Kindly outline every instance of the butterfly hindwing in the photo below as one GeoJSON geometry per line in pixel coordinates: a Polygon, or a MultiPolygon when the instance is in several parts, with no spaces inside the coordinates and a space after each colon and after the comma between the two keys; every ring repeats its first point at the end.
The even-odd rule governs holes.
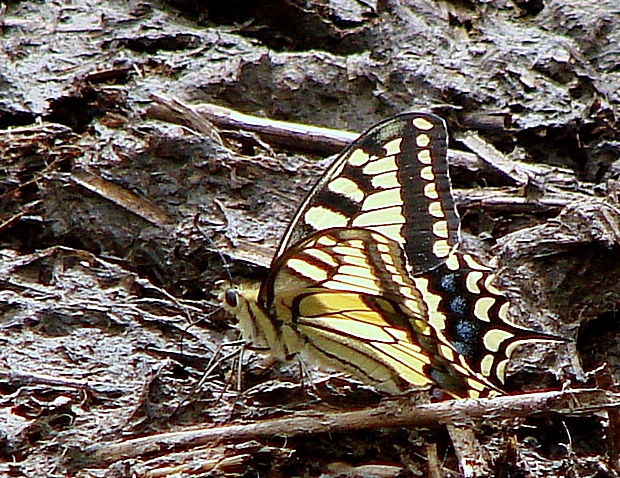
{"type": "Polygon", "coordinates": [[[291,355],[303,350],[319,360],[348,370],[364,381],[390,392],[401,391],[412,385],[419,387],[437,383],[455,396],[467,396],[472,388],[478,394],[491,392],[495,388],[492,383],[470,369],[467,362],[454,367],[453,363],[456,353],[428,322],[429,310],[422,294],[404,268],[405,256],[399,244],[376,232],[359,228],[323,230],[298,243],[279,259],[263,287],[264,309],[279,320],[273,327],[282,333],[280,340],[286,344],[287,353],[291,355]],[[442,345],[450,351],[439,349],[442,345]]]}
{"type": "Polygon", "coordinates": [[[496,276],[489,267],[481,264],[469,254],[456,253],[431,273],[423,277],[416,278],[415,282],[426,302],[435,304],[429,311],[430,322],[436,330],[440,341],[456,351],[455,360],[467,363],[468,368],[491,382],[497,387],[502,387],[505,379],[506,366],[516,348],[526,342],[557,341],[557,337],[520,327],[509,320],[510,303],[503,293],[494,286],[496,276]]]}
{"type": "Polygon", "coordinates": [[[411,274],[425,272],[442,263],[458,240],[459,222],[452,195],[447,162],[447,131],[443,119],[431,114],[406,113],[387,120],[373,127],[340,154],[299,208],[279,247],[276,257],[280,256],[301,239],[317,231],[333,228],[359,227],[376,231],[397,242],[404,249],[411,274]]]}

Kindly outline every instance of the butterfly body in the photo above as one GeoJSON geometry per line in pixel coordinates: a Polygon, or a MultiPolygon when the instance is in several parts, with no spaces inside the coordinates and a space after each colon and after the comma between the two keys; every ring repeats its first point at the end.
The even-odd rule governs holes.
{"type": "Polygon", "coordinates": [[[348,371],[360,379],[389,393],[399,393],[413,387],[438,386],[454,397],[478,397],[501,393],[506,365],[516,347],[522,342],[547,340],[551,337],[519,327],[508,320],[508,302],[495,285],[492,271],[458,249],[459,223],[452,195],[447,162],[447,132],[442,119],[430,114],[406,113],[379,124],[360,137],[337,158],[299,208],[280,245],[268,275],[259,288],[225,293],[225,304],[239,319],[244,338],[285,360],[301,352],[312,361],[348,371]]]}

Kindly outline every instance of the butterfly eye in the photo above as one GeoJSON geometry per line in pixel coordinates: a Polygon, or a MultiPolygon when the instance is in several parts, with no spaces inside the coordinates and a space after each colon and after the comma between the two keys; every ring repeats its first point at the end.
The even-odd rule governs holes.
{"type": "Polygon", "coordinates": [[[233,307],[233,308],[238,306],[238,304],[237,291],[233,289],[227,289],[225,292],[225,300],[228,305],[228,306],[233,307]]]}

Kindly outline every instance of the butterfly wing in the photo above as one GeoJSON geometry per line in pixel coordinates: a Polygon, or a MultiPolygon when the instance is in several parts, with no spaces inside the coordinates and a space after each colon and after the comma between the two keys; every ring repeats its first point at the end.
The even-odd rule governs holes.
{"type": "Polygon", "coordinates": [[[412,386],[421,387],[437,383],[454,397],[473,396],[497,392],[492,382],[470,368],[467,361],[459,361],[459,356],[445,336],[439,337],[435,328],[428,319],[433,304],[410,278],[404,266],[405,256],[399,244],[377,232],[359,228],[323,230],[300,242],[286,252],[275,264],[261,291],[262,309],[276,321],[270,328],[279,334],[275,342],[285,344],[284,356],[302,352],[323,363],[347,370],[365,382],[392,393],[404,390],[412,386]]]}
{"type": "Polygon", "coordinates": [[[429,323],[435,329],[439,341],[453,350],[453,354],[448,353],[447,358],[458,363],[464,364],[478,376],[481,376],[500,389],[504,384],[506,367],[514,351],[522,344],[530,342],[562,341],[561,338],[518,326],[509,320],[508,314],[510,303],[503,293],[494,286],[495,276],[490,268],[479,263],[475,258],[468,254],[455,253],[450,256],[446,262],[425,276],[415,278],[414,281],[429,311],[429,323]]]}
{"type": "Polygon", "coordinates": [[[381,122],[361,136],[341,153],[299,208],[278,249],[276,259],[302,239],[318,231],[334,228],[358,227],[378,232],[399,244],[405,252],[407,269],[413,274],[425,272],[442,263],[458,240],[459,222],[452,195],[447,162],[447,131],[443,119],[431,114],[406,113],[381,122]]]}

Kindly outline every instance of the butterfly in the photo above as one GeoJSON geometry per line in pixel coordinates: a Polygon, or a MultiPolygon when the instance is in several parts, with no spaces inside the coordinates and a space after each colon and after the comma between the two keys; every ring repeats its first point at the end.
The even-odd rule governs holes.
{"type": "Polygon", "coordinates": [[[260,285],[229,287],[223,293],[224,307],[237,316],[245,340],[283,360],[299,354],[316,363],[343,370],[387,393],[400,393],[414,387],[438,387],[454,398],[494,396],[502,393],[506,367],[515,349],[523,343],[557,339],[553,336],[524,328],[508,320],[509,302],[495,286],[494,271],[459,249],[460,223],[452,193],[447,160],[447,127],[439,116],[423,113],[406,113],[385,120],[364,133],[336,158],[298,209],[279,246],[267,276],[260,285]]]}

